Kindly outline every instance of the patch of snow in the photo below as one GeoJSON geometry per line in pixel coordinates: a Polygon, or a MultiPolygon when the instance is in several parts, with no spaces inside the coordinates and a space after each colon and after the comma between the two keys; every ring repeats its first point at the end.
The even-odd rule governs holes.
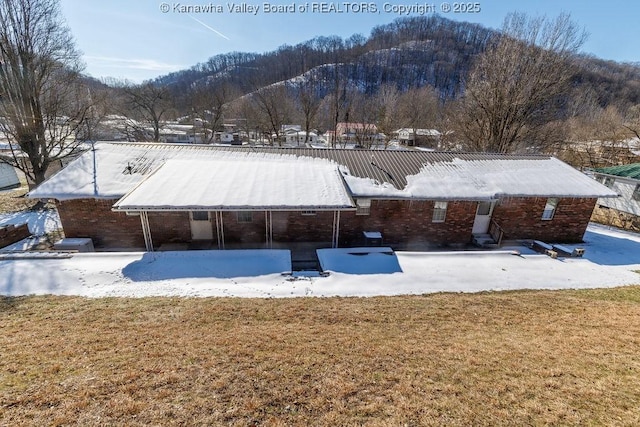
{"type": "Polygon", "coordinates": [[[26,211],[4,214],[0,214],[0,226],[9,225],[11,224],[16,225],[27,224],[30,232],[33,235],[10,245],[0,248],[0,252],[26,251],[31,249],[46,240],[46,234],[62,228],[59,216],[56,209],[47,209],[39,211],[26,211]]]}
{"type": "Polygon", "coordinates": [[[488,200],[503,197],[574,197],[582,198],[617,197],[616,193],[568,165],[555,158],[541,159],[502,160],[498,159],[484,160],[464,160],[456,158],[449,162],[435,162],[424,165],[418,174],[407,176],[407,186],[401,190],[386,182],[381,183],[372,179],[346,176],[345,180],[354,195],[362,197],[390,197],[450,200],[488,200]]]}
{"type": "Polygon", "coordinates": [[[56,209],[45,209],[38,211],[24,211],[4,214],[0,214],[0,226],[13,224],[14,225],[28,224],[29,230],[33,236],[42,236],[46,234],[62,228],[61,222],[56,209]]]}
{"type": "MultiPolygon", "coordinates": [[[[326,277],[294,277],[281,275],[291,269],[287,251],[200,251],[144,253],[78,253],[69,258],[0,260],[0,295],[50,294],[95,297],[115,296],[130,297],[161,296],[227,296],[269,298],[273,297],[401,295],[440,292],[472,292],[525,289],[561,289],[613,287],[640,283],[640,246],[640,235],[590,224],[582,246],[586,251],[583,258],[553,259],[545,255],[535,254],[524,247],[517,248],[521,255],[506,251],[440,252],[396,252],[398,269],[380,268],[380,256],[350,255],[348,248],[335,252],[335,266],[349,264],[343,261],[360,256],[362,266],[367,266],[367,273],[379,268],[376,274],[356,274],[334,271],[326,277]],[[340,251],[346,257],[340,261],[340,251]]],[[[388,260],[394,257],[377,254],[388,260]]]]}

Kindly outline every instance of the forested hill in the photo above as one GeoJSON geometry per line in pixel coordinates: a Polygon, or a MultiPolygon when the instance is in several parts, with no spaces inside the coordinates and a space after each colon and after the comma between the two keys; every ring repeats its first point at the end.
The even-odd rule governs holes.
{"type": "MultiPolygon", "coordinates": [[[[276,82],[292,79],[316,69],[317,96],[322,97],[323,88],[330,86],[327,81],[338,69],[342,78],[365,94],[374,94],[381,85],[392,84],[402,91],[412,87],[430,85],[436,88],[442,98],[456,98],[464,92],[464,81],[477,55],[485,49],[496,31],[475,24],[453,21],[437,16],[414,18],[400,18],[389,24],[373,28],[368,38],[358,34],[345,39],[335,36],[320,36],[293,46],[284,45],[275,51],[261,54],[238,52],[217,55],[188,69],[159,77],[152,82],[170,88],[180,109],[180,98],[186,96],[191,88],[200,85],[231,85],[237,94],[248,93],[276,82]]],[[[574,85],[582,90],[587,85],[593,97],[602,107],[613,103],[623,108],[640,102],[640,88],[636,82],[640,80],[640,69],[637,65],[616,63],[586,56],[575,57],[577,68],[574,85]]]]}
{"type": "Polygon", "coordinates": [[[372,94],[381,84],[392,83],[400,89],[430,84],[449,96],[455,96],[461,89],[461,78],[467,73],[475,56],[484,49],[493,32],[476,24],[455,22],[436,16],[425,18],[403,18],[383,26],[375,27],[368,38],[358,34],[345,39],[335,36],[320,36],[293,46],[284,45],[272,52],[262,54],[235,52],[215,56],[186,70],[176,72],[157,78],[155,83],[169,86],[178,92],[183,92],[194,84],[226,82],[235,85],[243,94],[279,81],[291,79],[321,65],[340,64],[349,80],[356,81],[359,89],[372,94]]]}

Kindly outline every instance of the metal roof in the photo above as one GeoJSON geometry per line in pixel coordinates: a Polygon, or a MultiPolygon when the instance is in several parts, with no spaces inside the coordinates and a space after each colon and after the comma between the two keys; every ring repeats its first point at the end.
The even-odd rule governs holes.
{"type": "Polygon", "coordinates": [[[215,149],[227,151],[250,151],[264,153],[289,155],[328,159],[347,167],[352,175],[363,178],[370,178],[380,182],[388,182],[401,191],[407,184],[407,176],[416,175],[426,164],[442,162],[450,162],[457,158],[463,160],[549,160],[551,156],[537,155],[526,155],[479,153],[449,152],[409,150],[375,150],[353,149],[296,148],[260,147],[236,147],[216,146],[215,149]]]}
{"type": "Polygon", "coordinates": [[[427,151],[375,150],[202,145],[190,144],[99,142],[90,150],[31,192],[28,196],[63,200],[87,197],[98,198],[121,198],[169,160],[185,160],[189,161],[208,160],[282,161],[298,158],[333,163],[340,166],[351,192],[361,197],[439,198],[457,195],[475,199],[506,192],[512,195],[532,194],[551,197],[560,191],[566,197],[608,197],[612,191],[585,176],[580,172],[550,156],[427,151]]]}
{"type": "Polygon", "coordinates": [[[599,168],[594,169],[594,171],[611,175],[635,179],[640,179],[640,163],[635,163],[631,164],[623,165],[609,167],[599,168]]]}

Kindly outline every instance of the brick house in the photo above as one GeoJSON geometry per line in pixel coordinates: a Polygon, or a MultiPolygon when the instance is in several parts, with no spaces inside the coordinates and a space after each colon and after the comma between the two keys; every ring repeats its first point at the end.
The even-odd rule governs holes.
{"type": "Polygon", "coordinates": [[[66,237],[90,237],[98,249],[156,249],[164,245],[208,242],[214,248],[256,248],[285,247],[299,243],[312,243],[317,247],[357,246],[364,244],[364,232],[379,232],[385,244],[397,249],[418,249],[434,247],[462,247],[472,242],[474,237],[491,235],[495,240],[536,239],[558,242],[581,242],[597,199],[617,196],[610,189],[554,158],[546,156],[482,154],[410,151],[379,151],[297,148],[255,148],[147,143],[112,143],[102,142],[33,191],[29,197],[55,199],[66,237]]]}
{"type": "Polygon", "coordinates": [[[593,214],[593,220],[605,224],[614,226],[633,231],[640,231],[640,163],[632,163],[623,165],[594,169],[592,173],[595,179],[620,195],[616,198],[605,198],[599,199],[593,214]]]}

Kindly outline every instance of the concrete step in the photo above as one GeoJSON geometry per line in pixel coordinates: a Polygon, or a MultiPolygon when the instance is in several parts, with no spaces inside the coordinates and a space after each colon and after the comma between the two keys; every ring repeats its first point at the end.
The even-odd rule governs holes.
{"type": "Polygon", "coordinates": [[[474,234],[473,237],[472,241],[474,245],[478,246],[483,248],[496,247],[498,246],[494,239],[488,234],[474,234]]]}

